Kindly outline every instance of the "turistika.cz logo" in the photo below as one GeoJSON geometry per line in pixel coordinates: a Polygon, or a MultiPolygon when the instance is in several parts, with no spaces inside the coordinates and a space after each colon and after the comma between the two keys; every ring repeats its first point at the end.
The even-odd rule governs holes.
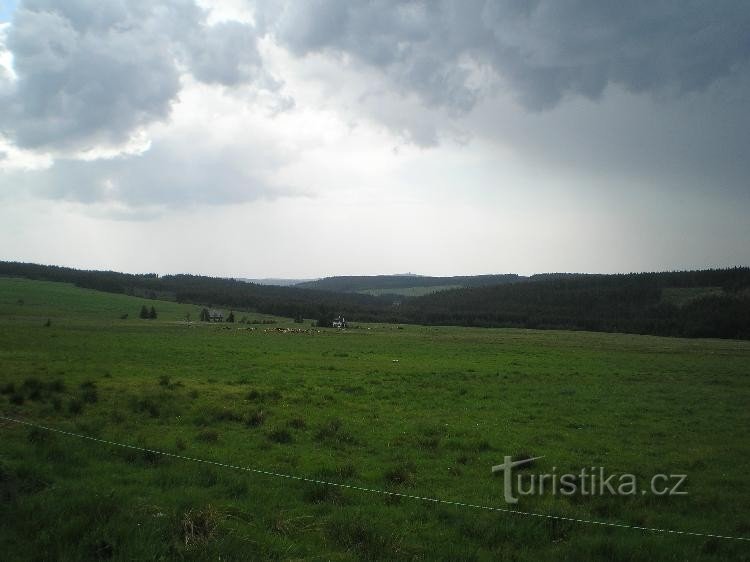
{"type": "Polygon", "coordinates": [[[541,495],[545,494],[569,496],[577,495],[588,496],[627,496],[652,494],[660,496],[688,495],[684,487],[687,478],[686,474],[655,474],[649,479],[647,486],[639,485],[639,479],[635,474],[623,473],[607,474],[604,467],[586,467],[577,473],[557,473],[557,467],[553,467],[551,472],[539,474],[517,473],[514,487],[513,469],[522,468],[544,457],[533,457],[515,460],[510,456],[505,456],[503,463],[492,467],[492,473],[502,472],[504,496],[506,502],[512,504],[518,503],[518,496],[541,495]]]}

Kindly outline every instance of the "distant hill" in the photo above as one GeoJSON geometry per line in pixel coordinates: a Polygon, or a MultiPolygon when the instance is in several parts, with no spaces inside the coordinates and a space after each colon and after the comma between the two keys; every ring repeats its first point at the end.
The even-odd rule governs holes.
{"type": "Polygon", "coordinates": [[[460,276],[440,277],[424,276],[408,273],[410,274],[366,276],[335,276],[297,284],[297,288],[303,288],[345,293],[365,293],[379,296],[384,295],[420,296],[443,290],[473,287],[491,286],[522,281],[527,278],[514,274],[500,274],[469,276],[460,276]]]}

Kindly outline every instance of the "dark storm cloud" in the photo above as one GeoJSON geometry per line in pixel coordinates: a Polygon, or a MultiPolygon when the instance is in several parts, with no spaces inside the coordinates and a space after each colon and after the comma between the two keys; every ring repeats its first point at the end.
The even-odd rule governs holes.
{"type": "Polygon", "coordinates": [[[384,69],[399,87],[418,93],[424,102],[460,111],[472,108],[481,92],[481,85],[473,81],[468,64],[487,65],[509,84],[523,106],[533,111],[553,107],[567,94],[598,98],[609,83],[630,91],[679,96],[688,92],[701,91],[747,62],[750,51],[750,6],[744,1],[671,1],[619,2],[588,0],[563,2],[555,0],[513,1],[444,0],[440,2],[397,2],[393,0],[323,0],[280,3],[274,0],[260,3],[259,23],[298,56],[322,50],[352,56],[360,63],[384,69]]]}
{"type": "Polygon", "coordinates": [[[99,145],[116,145],[125,141],[140,127],[166,118],[180,90],[180,72],[184,68],[201,81],[231,86],[254,79],[260,75],[260,62],[253,27],[238,23],[206,24],[206,13],[189,0],[135,0],[103,2],[99,0],[26,0],[20,4],[8,31],[7,47],[12,53],[17,80],[0,88],[1,96],[0,130],[17,146],[40,149],[79,149],[99,145]]]}
{"type": "Polygon", "coordinates": [[[424,108],[433,110],[417,121],[418,112],[402,110],[373,87],[371,95],[361,96],[361,110],[410,142],[424,146],[436,145],[453,122],[467,134],[501,142],[532,163],[569,174],[582,172],[604,178],[633,180],[667,189],[726,189],[736,192],[747,191],[750,161],[742,156],[750,142],[750,32],[750,4],[743,1],[721,0],[715,2],[658,0],[625,2],[593,0],[447,0],[403,2],[392,0],[318,0],[303,2],[261,1],[257,20],[260,33],[270,33],[297,56],[327,52],[351,68],[367,67],[381,70],[396,92],[417,97],[424,108]]]}

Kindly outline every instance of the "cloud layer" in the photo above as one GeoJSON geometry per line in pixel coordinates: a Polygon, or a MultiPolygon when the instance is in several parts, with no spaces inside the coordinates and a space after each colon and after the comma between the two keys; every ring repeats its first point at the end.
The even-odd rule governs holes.
{"type": "Polygon", "coordinates": [[[702,90],[746,63],[750,54],[750,7],[743,1],[704,2],[696,1],[617,2],[536,0],[531,2],[464,0],[443,0],[435,2],[400,2],[396,0],[317,0],[306,2],[262,1],[259,16],[260,26],[297,55],[326,51],[353,58],[356,63],[382,68],[399,88],[417,93],[425,102],[464,112],[472,107],[486,85],[486,75],[481,68],[490,68],[528,110],[553,108],[565,95],[601,96],[608,84],[616,84],[631,92],[648,92],[659,95],[679,95],[702,90]]]}
{"type": "MultiPolygon", "coordinates": [[[[16,255],[24,257],[24,240],[33,238],[42,250],[48,240],[32,230],[52,216],[47,239],[77,225],[82,248],[92,224],[111,233],[109,247],[121,244],[131,218],[159,218],[141,226],[157,239],[161,222],[177,221],[162,247],[178,270],[185,226],[209,215],[213,224],[259,224],[276,235],[234,239],[236,261],[250,248],[272,264],[283,251],[304,253],[304,275],[344,273],[338,256],[355,255],[360,273],[407,270],[418,253],[422,270],[437,273],[574,269],[677,267],[692,255],[696,265],[722,265],[748,259],[746,215],[750,210],[750,161],[745,154],[750,143],[750,5],[743,1],[667,1],[357,0],[20,0],[10,23],[0,24],[0,198],[11,227],[0,227],[0,240],[16,240],[16,255]],[[25,217],[11,208],[57,208],[60,213],[25,217]],[[108,226],[111,216],[128,219],[108,226]]],[[[225,242],[197,228],[190,243],[208,253],[225,242]]],[[[267,268],[255,276],[295,273],[267,268]]]]}

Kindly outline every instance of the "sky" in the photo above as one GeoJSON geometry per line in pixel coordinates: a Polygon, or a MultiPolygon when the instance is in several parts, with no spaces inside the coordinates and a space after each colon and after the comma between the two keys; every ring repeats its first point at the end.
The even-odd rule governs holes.
{"type": "Polygon", "coordinates": [[[242,277],[310,277],[414,272],[431,275],[500,273],[652,271],[750,265],[750,5],[743,1],[447,0],[400,2],[389,0],[107,0],[0,0],[0,259],[132,272],[187,273],[242,277]]]}

